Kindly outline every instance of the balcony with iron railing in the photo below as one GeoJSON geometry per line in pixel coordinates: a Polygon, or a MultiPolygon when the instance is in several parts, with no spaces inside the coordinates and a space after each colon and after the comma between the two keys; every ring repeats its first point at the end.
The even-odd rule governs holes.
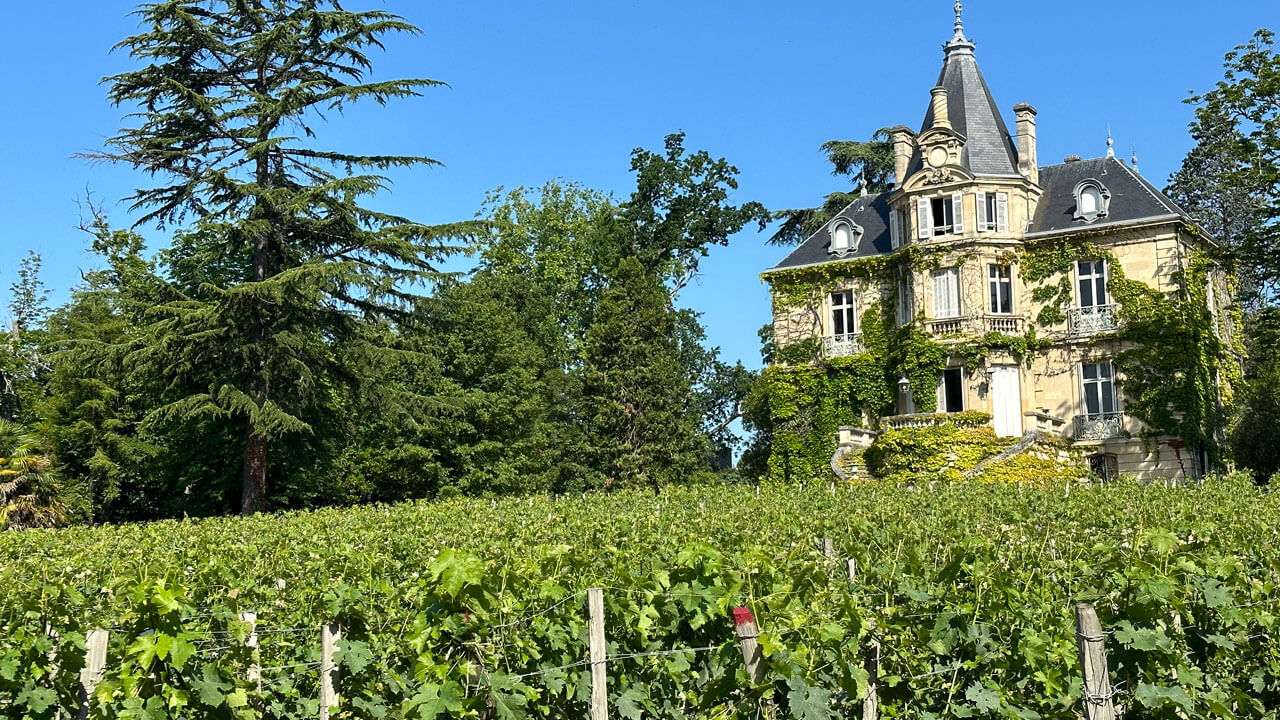
{"type": "Polygon", "coordinates": [[[1095,306],[1070,308],[1068,316],[1069,328],[1070,333],[1074,335],[1086,335],[1113,331],[1118,328],[1117,310],[1118,306],[1113,304],[1095,306]]]}
{"type": "Polygon", "coordinates": [[[1088,413],[1074,417],[1074,441],[1096,441],[1125,437],[1125,415],[1120,412],[1110,412],[1108,413],[1088,413]]]}
{"type": "Polygon", "coordinates": [[[822,349],[824,357],[846,357],[858,354],[864,351],[860,333],[843,334],[826,336],[822,337],[822,349]]]}

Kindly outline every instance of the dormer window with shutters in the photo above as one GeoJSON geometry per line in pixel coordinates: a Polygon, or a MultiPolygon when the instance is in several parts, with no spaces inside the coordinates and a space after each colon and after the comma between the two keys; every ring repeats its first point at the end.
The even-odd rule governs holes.
{"type": "Polygon", "coordinates": [[[979,192],[976,195],[977,219],[977,231],[982,232],[1008,232],[1008,203],[1008,193],[1000,192],[993,193],[979,192]]]}
{"type": "Polygon", "coordinates": [[[962,195],[958,192],[951,195],[938,198],[917,198],[918,239],[925,240],[944,235],[959,234],[964,232],[962,195]]]}

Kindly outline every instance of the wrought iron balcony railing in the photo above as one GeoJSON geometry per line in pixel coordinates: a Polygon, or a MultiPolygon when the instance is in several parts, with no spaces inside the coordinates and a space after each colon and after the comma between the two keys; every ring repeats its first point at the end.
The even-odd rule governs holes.
{"type": "Polygon", "coordinates": [[[860,333],[849,333],[838,335],[826,336],[822,338],[823,353],[827,357],[845,357],[854,355],[863,351],[860,333]]]}
{"type": "Polygon", "coordinates": [[[1074,439],[1078,441],[1084,440],[1089,441],[1123,437],[1125,433],[1125,422],[1124,414],[1120,412],[1113,412],[1109,413],[1089,413],[1075,416],[1074,421],[1075,428],[1074,439]]]}
{"type": "Polygon", "coordinates": [[[1072,334],[1083,335],[1116,330],[1118,326],[1118,322],[1116,314],[1117,304],[1073,308],[1069,309],[1069,329],[1072,334]]]}

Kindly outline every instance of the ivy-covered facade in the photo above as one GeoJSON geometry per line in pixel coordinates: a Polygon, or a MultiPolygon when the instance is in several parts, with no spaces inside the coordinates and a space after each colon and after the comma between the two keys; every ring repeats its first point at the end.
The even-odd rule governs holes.
{"type": "Polygon", "coordinates": [[[1010,133],[977,66],[974,50],[957,16],[955,36],[946,44],[943,68],[918,133],[902,125],[892,129],[896,183],[892,191],[858,198],[763,276],[773,292],[773,329],[778,351],[765,376],[775,424],[771,469],[778,476],[811,477],[826,474],[840,427],[895,428],[925,413],[986,413],[997,435],[1012,437],[1036,430],[1069,442],[1100,476],[1127,473],[1147,478],[1191,479],[1218,466],[1242,355],[1231,273],[1219,258],[1218,246],[1131,164],[1118,160],[1109,145],[1105,157],[1040,166],[1036,160],[1036,109],[1025,103],[1014,106],[1015,132],[1010,133]]]}

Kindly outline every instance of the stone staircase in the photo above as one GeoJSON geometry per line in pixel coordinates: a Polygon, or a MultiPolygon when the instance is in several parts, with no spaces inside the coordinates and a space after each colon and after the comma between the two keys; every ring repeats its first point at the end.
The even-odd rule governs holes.
{"type": "Polygon", "coordinates": [[[1019,441],[990,457],[979,462],[964,473],[964,478],[975,478],[992,465],[1034,450],[1038,450],[1044,445],[1048,445],[1050,438],[1039,428],[1025,431],[1019,441]]]}
{"type": "Polygon", "coordinates": [[[830,461],[830,466],[833,473],[838,479],[851,481],[869,478],[870,475],[863,461],[862,451],[868,448],[878,434],[874,431],[849,427],[840,427],[838,437],[838,446],[830,461]]]}

